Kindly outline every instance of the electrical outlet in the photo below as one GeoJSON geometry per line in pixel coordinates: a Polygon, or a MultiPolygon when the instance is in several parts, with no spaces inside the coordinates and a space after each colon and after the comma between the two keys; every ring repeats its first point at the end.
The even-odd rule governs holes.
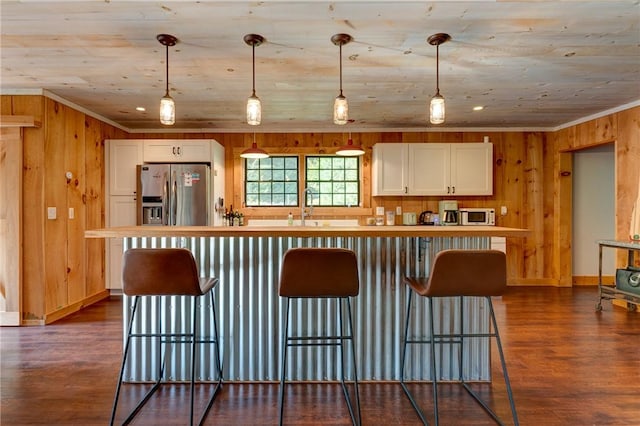
{"type": "Polygon", "coordinates": [[[51,220],[55,220],[57,217],[57,211],[56,207],[47,207],[47,219],[51,220]]]}
{"type": "Polygon", "coordinates": [[[73,207],[70,207],[68,210],[68,218],[70,219],[74,219],[75,217],[75,211],[73,207]]]}
{"type": "Polygon", "coordinates": [[[401,206],[397,206],[396,209],[396,214],[397,216],[401,216],[402,214],[402,208],[401,206]]]}
{"type": "Polygon", "coordinates": [[[386,213],[385,212],[384,206],[380,206],[376,207],[376,215],[378,216],[382,216],[386,213]]]}
{"type": "Polygon", "coordinates": [[[507,206],[501,206],[501,208],[500,212],[501,216],[506,216],[507,214],[507,206]]]}

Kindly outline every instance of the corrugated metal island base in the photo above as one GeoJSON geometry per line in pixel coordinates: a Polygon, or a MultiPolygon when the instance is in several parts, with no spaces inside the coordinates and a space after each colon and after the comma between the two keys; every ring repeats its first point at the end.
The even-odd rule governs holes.
{"type": "MultiPolygon", "coordinates": [[[[324,232],[283,235],[273,228],[269,235],[252,232],[198,236],[155,236],[153,232],[129,232],[125,240],[125,248],[144,247],[185,247],[193,252],[202,276],[217,276],[221,281],[215,290],[225,381],[279,381],[281,347],[280,330],[283,320],[283,302],[278,295],[279,269],[284,252],[293,247],[341,247],[355,250],[359,260],[360,294],[353,301],[353,310],[358,374],[362,381],[399,381],[403,327],[406,311],[407,289],[403,282],[404,275],[428,275],[431,260],[438,251],[451,248],[489,249],[489,233],[460,232],[456,235],[412,235],[402,232],[395,236],[360,235],[346,230],[340,235],[324,232]]],[[[338,380],[339,361],[333,352],[322,348],[301,348],[290,351],[288,370],[293,381],[338,380]]],[[[457,298],[438,301],[435,306],[437,318],[452,318],[436,322],[436,334],[459,326],[460,311],[470,318],[471,332],[487,332],[489,327],[488,314],[483,298],[457,298]]],[[[171,312],[170,317],[159,319],[177,332],[189,324],[191,304],[176,297],[153,297],[144,303],[134,327],[138,331],[151,331],[157,325],[157,312],[171,312]]],[[[292,314],[296,317],[294,333],[314,332],[336,326],[336,303],[322,300],[292,300],[292,314]]],[[[490,354],[488,338],[464,343],[465,363],[462,367],[465,380],[490,381],[490,354]]],[[[142,342],[131,346],[130,361],[125,372],[125,381],[150,381],[157,370],[158,354],[153,347],[142,347],[142,342]]],[[[429,345],[419,345],[410,349],[406,370],[407,380],[431,380],[429,345]]],[[[189,345],[173,345],[176,350],[168,356],[165,375],[171,380],[188,381],[190,358],[189,345]]],[[[443,380],[457,380],[459,374],[458,357],[459,345],[443,345],[437,347],[438,376],[443,380]]],[[[416,336],[428,335],[427,325],[428,303],[418,297],[410,313],[415,317],[413,331],[416,336]]],[[[205,349],[198,353],[196,374],[199,381],[214,380],[213,352],[205,349]]],[[[205,334],[210,334],[213,324],[209,309],[202,309],[198,325],[205,334]]],[[[124,327],[128,321],[132,299],[124,295],[124,327]]],[[[525,230],[499,233],[498,228],[490,227],[497,236],[521,236],[525,230]]],[[[109,232],[97,230],[87,237],[117,237],[109,232]]]]}

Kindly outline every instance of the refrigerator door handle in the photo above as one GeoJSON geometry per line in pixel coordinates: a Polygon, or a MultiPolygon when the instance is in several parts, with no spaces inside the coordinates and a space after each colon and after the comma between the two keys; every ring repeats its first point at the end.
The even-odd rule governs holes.
{"type": "Polygon", "coordinates": [[[169,223],[169,178],[165,173],[165,179],[163,191],[162,204],[163,213],[162,214],[162,219],[163,225],[167,226],[169,223]]]}
{"type": "Polygon", "coordinates": [[[174,174],[172,178],[173,182],[172,189],[172,195],[171,199],[172,207],[172,218],[173,222],[172,225],[176,225],[177,221],[177,180],[174,171],[174,174]]]}

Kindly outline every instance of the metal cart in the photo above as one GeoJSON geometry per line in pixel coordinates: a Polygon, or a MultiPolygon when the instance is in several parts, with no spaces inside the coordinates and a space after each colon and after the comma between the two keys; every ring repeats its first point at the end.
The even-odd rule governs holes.
{"type": "Polygon", "coordinates": [[[599,248],[599,278],[598,282],[599,292],[599,299],[596,305],[596,311],[602,311],[602,299],[611,300],[618,299],[626,301],[628,311],[635,311],[640,304],[640,294],[636,294],[621,290],[613,286],[607,285],[603,285],[602,280],[602,259],[603,247],[608,247],[616,249],[623,249],[628,251],[628,255],[627,266],[634,266],[634,261],[635,253],[640,251],[640,243],[628,241],[604,240],[597,241],[599,248]]]}

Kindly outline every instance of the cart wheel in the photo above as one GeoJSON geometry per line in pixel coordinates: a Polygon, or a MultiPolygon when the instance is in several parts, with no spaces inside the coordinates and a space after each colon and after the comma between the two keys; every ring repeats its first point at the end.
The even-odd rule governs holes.
{"type": "Polygon", "coordinates": [[[596,305],[596,311],[598,312],[602,311],[603,307],[602,309],[602,303],[600,302],[599,301],[596,305]]]}
{"type": "Polygon", "coordinates": [[[638,307],[634,304],[629,302],[627,302],[627,311],[630,312],[635,312],[637,308],[638,307]]]}

